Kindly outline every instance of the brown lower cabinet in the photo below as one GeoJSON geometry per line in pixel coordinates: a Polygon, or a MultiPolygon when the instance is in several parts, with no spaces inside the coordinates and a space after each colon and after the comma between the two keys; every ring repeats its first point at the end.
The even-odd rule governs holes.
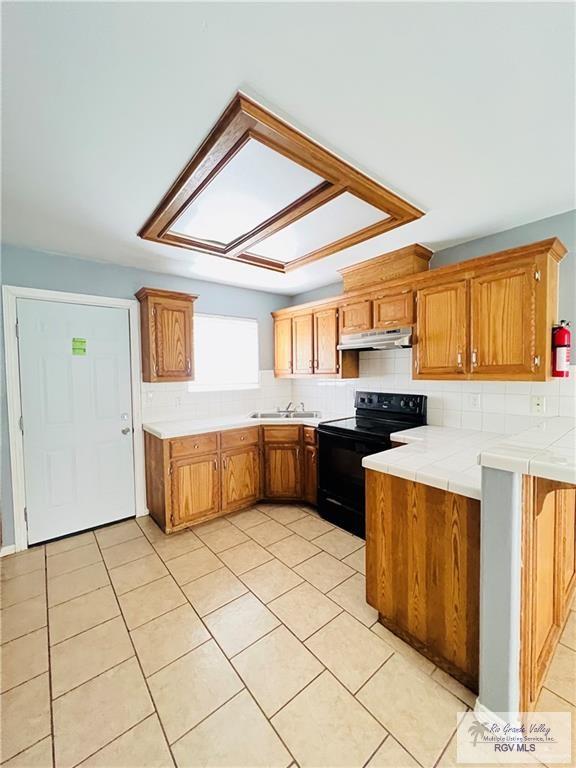
{"type": "Polygon", "coordinates": [[[521,710],[526,711],[533,709],[536,703],[552,658],[568,616],[576,587],[576,486],[541,478],[525,477],[523,508],[521,642],[521,710]]]}
{"type": "Polygon", "coordinates": [[[479,652],[480,504],[477,500],[380,472],[368,470],[366,474],[366,576],[367,602],[377,610],[381,623],[472,690],[477,691],[479,652]]]}
{"type": "Polygon", "coordinates": [[[315,503],[316,479],[315,470],[316,432],[315,428],[290,425],[258,426],[163,440],[145,432],[147,506],[149,512],[163,530],[168,533],[180,530],[199,522],[248,507],[262,499],[274,501],[305,501],[315,503]]]}

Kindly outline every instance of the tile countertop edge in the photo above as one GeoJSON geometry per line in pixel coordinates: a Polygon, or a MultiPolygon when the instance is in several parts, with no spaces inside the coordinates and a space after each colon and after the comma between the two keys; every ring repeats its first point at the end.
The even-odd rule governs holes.
{"type": "Polygon", "coordinates": [[[347,417],[340,415],[319,418],[302,418],[278,419],[252,418],[248,416],[240,416],[222,417],[215,419],[195,419],[152,422],[144,422],[142,426],[143,430],[161,439],[169,439],[220,431],[264,425],[300,425],[317,427],[320,422],[335,419],[347,417]]]}
{"type": "Polygon", "coordinates": [[[364,468],[382,472],[409,479],[472,498],[481,499],[481,466],[569,483],[576,484],[576,420],[564,419],[561,424],[558,420],[549,420],[533,430],[526,430],[516,435],[508,435],[470,430],[432,426],[419,427],[391,434],[392,442],[405,444],[392,449],[363,458],[364,468]],[[471,451],[476,458],[474,465],[453,469],[449,467],[451,456],[456,461],[467,451],[471,451]],[[538,440],[539,445],[530,445],[531,432],[538,440]],[[441,448],[441,462],[433,454],[441,448]],[[446,448],[453,444],[453,451],[446,448]]]}

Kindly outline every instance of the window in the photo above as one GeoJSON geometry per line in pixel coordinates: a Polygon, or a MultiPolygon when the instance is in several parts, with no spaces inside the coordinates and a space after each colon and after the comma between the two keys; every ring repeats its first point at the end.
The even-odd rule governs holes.
{"type": "Polygon", "coordinates": [[[188,386],[192,390],[245,389],[257,387],[259,382],[258,322],[254,319],[250,319],[210,315],[194,314],[194,325],[195,381],[188,386]]]}

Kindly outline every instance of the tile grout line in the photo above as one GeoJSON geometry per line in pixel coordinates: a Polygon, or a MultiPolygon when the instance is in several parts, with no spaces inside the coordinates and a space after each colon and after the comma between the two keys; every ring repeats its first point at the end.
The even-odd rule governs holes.
{"type": "Polygon", "coordinates": [[[54,719],[52,675],[52,660],[50,642],[50,619],[49,612],[48,589],[47,560],[46,548],[44,552],[45,572],[46,592],[45,598],[46,602],[46,633],[48,670],[49,702],[50,711],[51,745],[52,763],[56,767],[56,752],[54,719]]]}
{"type": "MultiPolygon", "coordinates": [[[[171,746],[166,733],[165,728],[159,713],[153,696],[139,658],[131,635],[126,623],[125,618],[121,611],[121,616],[130,642],[132,646],[133,652],[145,685],[151,703],[159,723],[173,762],[176,766],[175,758],[172,752],[171,746]]],[[[112,588],[119,604],[119,596],[112,582],[112,588]]],[[[109,579],[110,577],[110,571],[105,565],[109,579]]],[[[135,727],[133,724],[126,732],[135,727]]],[[[117,735],[110,743],[118,738],[120,738],[117,735]]],[[[101,547],[97,541],[99,548],[101,547]]],[[[102,747],[98,750],[99,752],[102,747]]]]}

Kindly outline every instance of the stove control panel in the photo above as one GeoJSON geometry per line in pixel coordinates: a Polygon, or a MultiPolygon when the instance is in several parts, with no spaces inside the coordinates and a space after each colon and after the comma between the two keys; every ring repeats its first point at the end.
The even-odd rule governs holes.
{"type": "Polygon", "coordinates": [[[426,414],[426,402],[427,398],[425,395],[371,392],[357,391],[355,398],[355,407],[358,409],[384,412],[385,411],[401,414],[410,414],[416,416],[422,416],[426,414]]]}

